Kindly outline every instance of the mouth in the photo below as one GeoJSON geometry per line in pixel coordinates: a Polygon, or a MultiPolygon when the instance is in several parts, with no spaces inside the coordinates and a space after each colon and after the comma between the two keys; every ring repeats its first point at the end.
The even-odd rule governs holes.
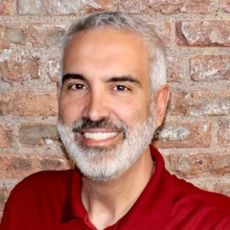
{"type": "Polygon", "coordinates": [[[77,132],[77,138],[79,142],[86,146],[96,147],[98,146],[102,147],[103,146],[110,146],[115,144],[120,141],[123,135],[121,131],[116,131],[98,130],[84,130],[80,132],[77,132]]]}
{"type": "Polygon", "coordinates": [[[85,138],[95,140],[105,140],[111,138],[112,138],[118,135],[118,132],[86,132],[82,133],[82,136],[85,138]]]}

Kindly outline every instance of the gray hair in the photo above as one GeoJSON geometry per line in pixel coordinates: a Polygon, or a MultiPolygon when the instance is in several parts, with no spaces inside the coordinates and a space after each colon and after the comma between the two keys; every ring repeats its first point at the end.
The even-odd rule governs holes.
{"type": "Polygon", "coordinates": [[[129,13],[121,12],[99,12],[95,13],[92,13],[87,16],[80,18],[77,22],[73,23],[65,37],[63,52],[75,34],[83,31],[93,29],[99,27],[111,27],[120,30],[124,30],[137,33],[141,36],[149,49],[149,51],[151,74],[150,78],[152,85],[152,89],[155,93],[161,86],[166,84],[167,81],[165,52],[163,48],[162,43],[153,29],[150,25],[149,25],[137,15],[130,15],[129,13]]]}

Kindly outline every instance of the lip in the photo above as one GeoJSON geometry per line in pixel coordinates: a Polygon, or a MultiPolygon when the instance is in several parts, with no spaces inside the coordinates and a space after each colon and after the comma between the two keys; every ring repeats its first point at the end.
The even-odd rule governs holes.
{"type": "Polygon", "coordinates": [[[124,133],[118,130],[114,130],[96,129],[88,129],[86,130],[82,130],[79,132],[77,132],[77,137],[78,139],[83,145],[91,147],[100,147],[112,145],[116,144],[119,140],[120,141],[124,133]]]}

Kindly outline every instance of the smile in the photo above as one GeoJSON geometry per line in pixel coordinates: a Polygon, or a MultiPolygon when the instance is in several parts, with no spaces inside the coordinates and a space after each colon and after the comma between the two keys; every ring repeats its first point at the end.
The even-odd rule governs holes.
{"type": "Polygon", "coordinates": [[[107,139],[112,138],[118,135],[118,132],[86,132],[82,134],[84,138],[95,140],[103,140],[107,139]]]}
{"type": "Polygon", "coordinates": [[[119,142],[123,139],[123,132],[119,130],[108,130],[92,129],[88,130],[86,129],[76,133],[78,133],[79,134],[75,137],[84,145],[90,147],[90,146],[93,147],[111,146],[119,142]]]}

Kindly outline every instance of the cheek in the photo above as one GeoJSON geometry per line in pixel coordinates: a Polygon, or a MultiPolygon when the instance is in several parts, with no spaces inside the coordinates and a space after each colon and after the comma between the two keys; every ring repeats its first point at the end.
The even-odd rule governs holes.
{"type": "Polygon", "coordinates": [[[68,98],[61,98],[59,102],[59,119],[63,121],[65,125],[71,125],[75,120],[79,120],[81,116],[81,112],[82,108],[81,104],[77,103],[76,104],[73,100],[69,100],[68,98]]]}
{"type": "Polygon", "coordinates": [[[149,106],[146,102],[142,101],[143,102],[133,100],[129,100],[129,103],[124,104],[120,104],[120,105],[116,107],[116,114],[119,119],[128,125],[130,125],[132,126],[133,124],[140,123],[144,122],[147,118],[149,114],[149,106]]]}

